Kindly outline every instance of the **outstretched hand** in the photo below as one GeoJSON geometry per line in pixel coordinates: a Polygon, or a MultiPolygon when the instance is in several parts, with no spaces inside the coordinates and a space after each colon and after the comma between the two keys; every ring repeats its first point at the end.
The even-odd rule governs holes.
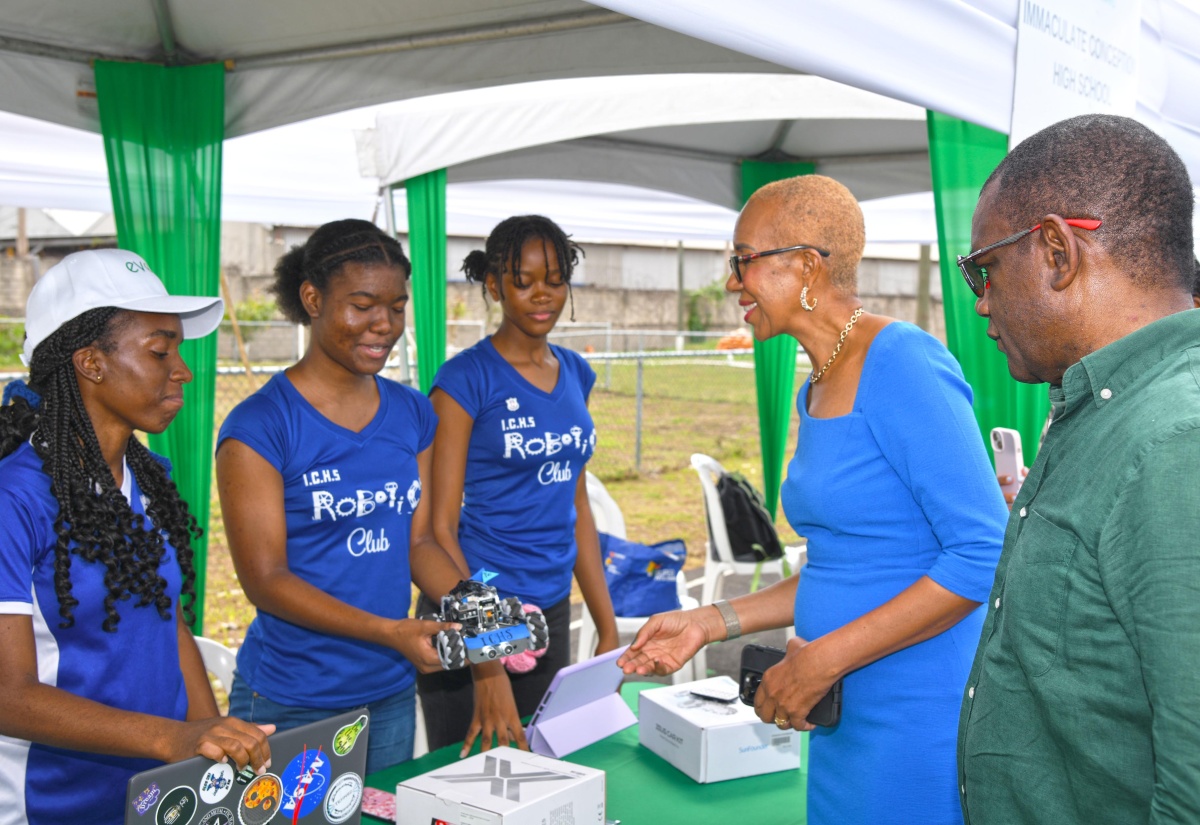
{"type": "Polygon", "coordinates": [[[436,635],[443,630],[461,629],[461,624],[418,619],[404,619],[394,622],[391,645],[411,661],[420,673],[431,673],[443,670],[436,644],[436,635]]]}
{"type": "Polygon", "coordinates": [[[665,676],[675,672],[694,656],[701,647],[712,640],[704,623],[697,615],[698,610],[664,612],[652,616],[638,632],[634,641],[616,662],[626,674],[665,676]]]}

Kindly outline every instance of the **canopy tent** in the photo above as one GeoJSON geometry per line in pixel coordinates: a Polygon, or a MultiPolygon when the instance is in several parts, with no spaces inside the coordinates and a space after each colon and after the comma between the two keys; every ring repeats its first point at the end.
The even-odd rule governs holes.
{"type": "Polygon", "coordinates": [[[362,169],[386,185],[401,182],[444,167],[451,182],[535,177],[632,184],[682,194],[735,210],[742,203],[740,164],[744,158],[799,159],[816,164],[816,171],[838,177],[861,200],[927,190],[930,179],[924,109],[813,76],[692,74],[545,81],[421,98],[396,104],[377,114],[377,127],[361,134],[362,169]]]}
{"type": "Polygon", "coordinates": [[[4,19],[0,23],[0,109],[97,132],[98,124],[90,62],[96,59],[184,65],[217,61],[226,64],[224,136],[230,137],[349,109],[428,94],[541,79],[669,72],[780,72],[779,66],[596,7],[581,0],[397,0],[330,3],[323,0],[256,0],[250,4],[163,0],[132,4],[118,0],[6,0],[4,19]]]}
{"type": "MultiPolygon", "coordinates": [[[[890,0],[808,0],[802,3],[782,3],[775,0],[746,0],[733,4],[719,0],[595,0],[595,4],[781,66],[823,77],[910,103],[1007,134],[1013,105],[1019,0],[929,0],[901,14],[890,0]]],[[[1194,0],[1142,0],[1137,118],[1167,139],[1188,164],[1193,180],[1200,180],[1200,100],[1194,92],[1200,84],[1200,10],[1194,0]]]]}
{"type": "MultiPolygon", "coordinates": [[[[617,183],[594,183],[572,179],[548,179],[547,169],[524,165],[533,154],[517,153],[521,164],[506,169],[498,157],[450,169],[447,191],[447,230],[450,235],[483,236],[508,214],[542,212],[554,216],[573,236],[586,241],[729,241],[737,209],[666,191],[617,183]]],[[[373,127],[376,117],[393,111],[393,104],[338,113],[225,141],[221,211],[224,220],[310,226],[345,217],[373,218],[379,203],[378,182],[360,175],[354,132],[373,127]]],[[[112,212],[112,199],[100,135],[0,111],[0,206],[74,210],[95,213],[79,225],[61,229],[29,227],[30,236],[63,236],[88,231],[101,214],[112,212]]],[[[931,192],[863,201],[869,243],[936,243],[931,192]]],[[[715,171],[708,179],[733,180],[738,152],[756,145],[745,141],[775,133],[779,122],[751,121],[738,128],[718,123],[712,133],[725,135],[731,146],[693,152],[685,157],[715,171]]],[[[406,231],[403,189],[396,192],[400,231],[406,231]]],[[[681,130],[696,140],[708,126],[700,125],[681,130]]],[[[7,231],[0,212],[0,237],[14,237],[15,222],[7,231]]],[[[684,152],[665,144],[659,155],[678,156],[684,152]]],[[[643,131],[670,137],[671,128],[643,131]]]]}

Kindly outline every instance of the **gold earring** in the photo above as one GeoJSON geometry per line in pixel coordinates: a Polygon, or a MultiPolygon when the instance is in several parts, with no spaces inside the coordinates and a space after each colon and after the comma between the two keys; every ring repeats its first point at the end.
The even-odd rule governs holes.
{"type": "Polygon", "coordinates": [[[800,301],[802,308],[806,311],[811,312],[815,309],[819,299],[814,299],[811,305],[807,302],[808,286],[806,285],[802,290],[800,301]]]}

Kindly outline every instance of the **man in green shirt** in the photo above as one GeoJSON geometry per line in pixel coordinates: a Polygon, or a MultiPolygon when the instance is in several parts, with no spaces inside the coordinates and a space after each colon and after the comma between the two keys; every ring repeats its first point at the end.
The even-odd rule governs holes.
{"type": "Polygon", "coordinates": [[[959,260],[961,270],[979,297],[976,305],[1017,381],[1049,384],[1053,424],[1013,506],[982,635],[963,702],[959,734],[959,775],[965,821],[971,825],[1026,823],[1200,823],[1200,444],[1200,312],[1191,312],[1193,192],[1185,167],[1166,142],[1129,118],[1089,115],[1057,123],[1016,146],[985,184],[973,221],[972,242],[978,252],[959,260]]]}

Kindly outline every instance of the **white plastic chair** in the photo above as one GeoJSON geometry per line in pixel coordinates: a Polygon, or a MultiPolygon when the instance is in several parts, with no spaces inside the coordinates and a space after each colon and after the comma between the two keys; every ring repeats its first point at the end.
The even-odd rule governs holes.
{"type": "MultiPolygon", "coordinates": [[[[703,491],[709,539],[706,543],[704,575],[700,603],[706,605],[720,599],[723,593],[725,577],[731,575],[754,575],[759,569],[759,562],[734,560],[732,549],[716,483],[725,472],[721,464],[709,456],[697,453],[691,456],[691,464],[698,473],[703,491]]],[[[806,561],[806,548],[802,545],[784,548],[784,558],[761,562],[762,573],[774,573],[782,580],[785,576],[784,560],[792,573],[798,572],[806,561]]],[[[706,656],[703,647],[694,660],[696,669],[701,673],[706,673],[706,656]]],[[[788,639],[795,633],[790,627],[787,631],[788,639]]]]}
{"type": "Polygon", "coordinates": [[[215,640],[206,637],[198,636],[194,638],[207,671],[213,674],[224,689],[227,695],[231,690],[236,663],[236,656],[235,652],[215,640]]]}
{"type": "MultiPolygon", "coordinates": [[[[586,485],[594,522],[598,531],[620,538],[627,538],[625,521],[618,505],[598,478],[588,471],[586,475],[586,485]]],[[[577,662],[591,658],[597,642],[597,631],[593,620],[585,604],[582,614],[576,657],[577,662]]],[[[616,616],[617,632],[624,634],[635,634],[648,619],[648,616],[632,617],[616,616]]],[[[686,580],[681,570],[676,579],[678,593],[682,609],[692,609],[699,605],[696,599],[688,595],[686,580]]],[[[672,676],[673,683],[677,684],[692,681],[696,678],[693,662],[689,662],[672,676]]]]}

